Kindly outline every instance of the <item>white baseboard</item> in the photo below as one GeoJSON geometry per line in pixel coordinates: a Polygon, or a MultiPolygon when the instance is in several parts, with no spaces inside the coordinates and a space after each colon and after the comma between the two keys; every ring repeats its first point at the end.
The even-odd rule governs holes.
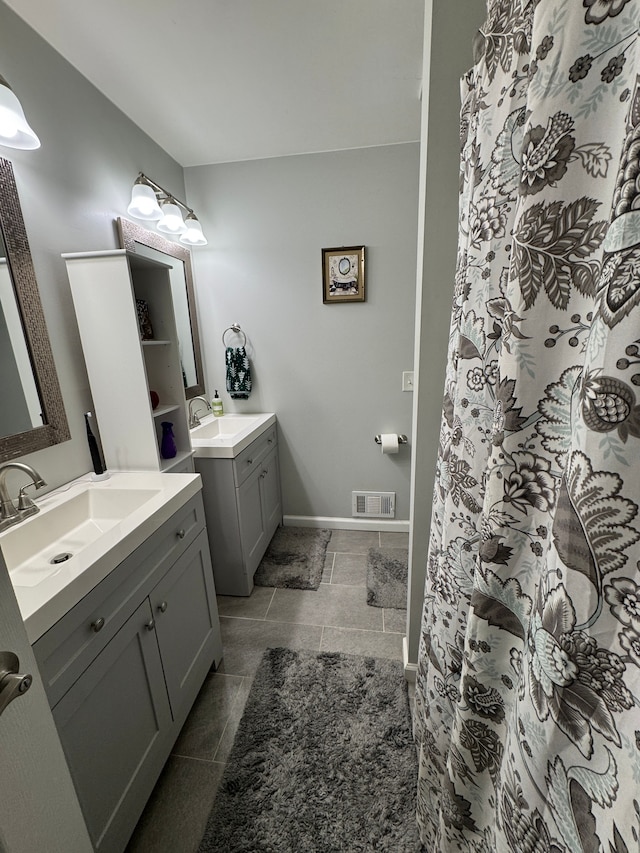
{"type": "Polygon", "coordinates": [[[403,660],[404,672],[406,681],[413,684],[416,682],[417,674],[417,663],[410,663],[408,659],[408,641],[407,636],[403,636],[403,660]]]}
{"type": "Polygon", "coordinates": [[[283,520],[283,526],[355,530],[362,530],[388,532],[409,532],[409,520],[395,520],[373,519],[308,516],[307,516],[284,515],[283,520]]]}

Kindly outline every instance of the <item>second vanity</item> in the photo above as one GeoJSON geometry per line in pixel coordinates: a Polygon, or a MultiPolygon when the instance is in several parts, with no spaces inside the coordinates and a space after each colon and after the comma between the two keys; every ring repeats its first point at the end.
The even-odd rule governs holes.
{"type": "Polygon", "coordinates": [[[282,520],[282,509],[278,457],[278,443],[276,417],[272,412],[254,415],[227,415],[217,418],[211,415],[191,432],[195,468],[202,476],[204,505],[214,553],[214,570],[217,593],[225,595],[249,596],[253,588],[253,577],[270,541],[282,520]]]}
{"type": "Polygon", "coordinates": [[[122,853],[210,667],[220,664],[222,649],[210,554],[199,476],[187,474],[133,473],[116,472],[105,482],[93,483],[85,476],[39,500],[40,513],[0,535],[0,542],[95,850],[122,853]]]}

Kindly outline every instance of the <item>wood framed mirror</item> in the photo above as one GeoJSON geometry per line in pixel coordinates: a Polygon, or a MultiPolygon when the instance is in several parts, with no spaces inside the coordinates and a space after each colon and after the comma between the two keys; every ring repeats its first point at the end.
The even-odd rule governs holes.
{"type": "Polygon", "coordinates": [[[120,247],[134,253],[143,255],[171,265],[173,269],[170,274],[176,324],[179,340],[186,399],[205,394],[204,378],[201,354],[191,259],[191,253],[189,249],[124,218],[117,218],[117,227],[120,247]]]}
{"type": "Polygon", "coordinates": [[[44,316],[11,161],[0,157],[0,400],[0,463],[71,439],[44,316]]]}

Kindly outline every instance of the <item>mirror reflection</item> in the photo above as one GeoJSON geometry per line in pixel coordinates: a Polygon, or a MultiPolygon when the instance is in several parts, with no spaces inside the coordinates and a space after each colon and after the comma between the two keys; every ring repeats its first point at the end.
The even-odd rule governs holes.
{"type": "Polygon", "coordinates": [[[70,436],[42,308],[11,162],[0,157],[0,432],[0,463],[68,440],[70,436]]]}
{"type": "Polygon", "coordinates": [[[43,424],[42,407],[26,342],[4,240],[0,230],[0,398],[2,402],[0,409],[0,436],[7,436],[26,431],[43,424]]]}
{"type": "Polygon", "coordinates": [[[121,247],[140,255],[171,265],[170,278],[186,398],[204,394],[204,382],[201,358],[190,252],[187,248],[177,244],[128,220],[120,218],[118,224],[121,247]]]}

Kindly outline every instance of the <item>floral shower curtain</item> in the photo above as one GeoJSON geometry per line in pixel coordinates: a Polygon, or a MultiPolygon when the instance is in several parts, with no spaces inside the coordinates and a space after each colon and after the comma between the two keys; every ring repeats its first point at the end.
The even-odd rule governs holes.
{"type": "Polygon", "coordinates": [[[415,723],[420,752],[418,819],[423,845],[430,853],[504,853],[629,853],[640,849],[640,126],[639,0],[488,0],[488,17],[474,44],[475,64],[463,81],[460,235],[416,692],[415,723]]]}

